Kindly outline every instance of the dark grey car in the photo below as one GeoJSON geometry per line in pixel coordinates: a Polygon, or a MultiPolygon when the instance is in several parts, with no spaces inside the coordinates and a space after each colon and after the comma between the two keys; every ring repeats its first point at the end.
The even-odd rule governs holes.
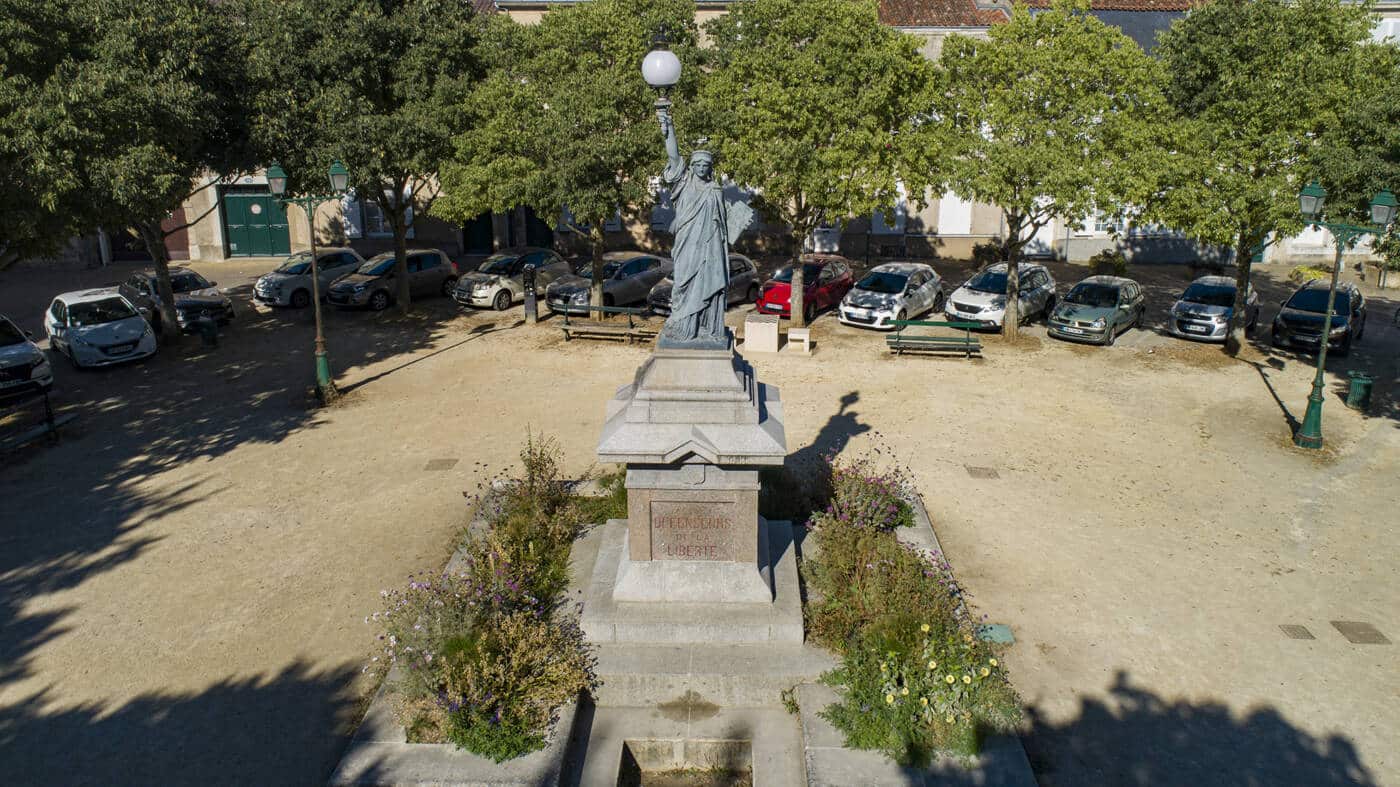
{"type": "MultiPolygon", "coordinates": [[[[613,252],[605,255],[603,274],[604,306],[626,306],[644,301],[653,287],[672,272],[672,260],[655,255],[638,252],[613,252]]],[[[549,286],[546,291],[546,301],[551,311],[575,314],[587,314],[591,279],[578,274],[562,277],[549,286]]],[[[591,263],[585,263],[577,270],[586,272],[591,271],[591,263]]]]}
{"type": "MultiPolygon", "coordinates": [[[[760,292],[760,284],[756,265],[747,256],[730,253],[729,258],[729,280],[727,301],[730,306],[742,302],[752,303],[756,301],[760,292]]],[[[653,287],[647,298],[647,304],[652,311],[658,314],[669,314],[671,310],[671,295],[674,282],[669,275],[653,287]]]]}
{"type": "MultiPolygon", "coordinates": [[[[225,325],[235,317],[232,301],[218,289],[216,283],[209,281],[195,271],[182,267],[172,267],[169,272],[174,298],[174,308],[181,331],[193,330],[201,319],[210,319],[225,325]]],[[[155,331],[159,333],[161,320],[160,299],[155,271],[148,270],[134,274],[119,286],[118,291],[146,317],[155,331]]]]}

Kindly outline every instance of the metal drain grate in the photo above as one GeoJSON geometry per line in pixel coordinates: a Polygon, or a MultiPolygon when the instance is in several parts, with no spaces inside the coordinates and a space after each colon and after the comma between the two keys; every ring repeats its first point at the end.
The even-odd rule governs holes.
{"type": "Polygon", "coordinates": [[[444,471],[455,467],[459,460],[450,458],[442,458],[429,460],[424,467],[424,471],[444,471]]]}
{"type": "Polygon", "coordinates": [[[999,479],[999,474],[994,468],[974,466],[965,466],[965,470],[971,478],[986,479],[999,479]]]}
{"type": "Polygon", "coordinates": [[[1280,624],[1279,628],[1287,637],[1297,640],[1315,640],[1314,635],[1305,627],[1301,625],[1291,624],[1280,624]]]}
{"type": "Polygon", "coordinates": [[[1377,629],[1371,624],[1363,622],[1345,621],[1330,621],[1331,625],[1341,633],[1351,644],[1391,644],[1389,640],[1377,629]]]}

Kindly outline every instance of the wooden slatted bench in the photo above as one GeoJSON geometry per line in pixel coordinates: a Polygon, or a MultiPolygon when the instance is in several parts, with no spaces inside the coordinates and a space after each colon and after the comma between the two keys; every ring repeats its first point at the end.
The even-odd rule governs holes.
{"type": "Polygon", "coordinates": [[[637,318],[647,314],[647,309],[637,307],[586,306],[570,306],[568,311],[563,311],[563,323],[560,327],[567,342],[575,336],[589,338],[624,338],[629,344],[635,339],[649,340],[657,336],[658,330],[650,324],[638,324],[637,318]],[[590,312],[599,313],[605,318],[611,315],[626,315],[626,324],[605,320],[571,319],[570,312],[576,309],[586,309],[590,312]]]}
{"type": "Polygon", "coordinates": [[[962,353],[970,359],[974,353],[981,355],[981,341],[971,333],[971,329],[981,327],[978,323],[905,320],[895,320],[889,323],[896,327],[895,332],[886,337],[888,348],[897,355],[907,352],[949,352],[962,353]],[[949,328],[962,330],[964,335],[933,335],[908,333],[905,328],[949,328]]]}

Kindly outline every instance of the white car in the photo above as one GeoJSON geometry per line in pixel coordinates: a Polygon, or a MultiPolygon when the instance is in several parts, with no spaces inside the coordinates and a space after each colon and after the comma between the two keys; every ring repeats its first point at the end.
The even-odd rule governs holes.
{"type": "Polygon", "coordinates": [[[844,324],[881,329],[892,329],[891,321],[912,319],[942,307],[944,300],[941,277],[928,265],[916,263],[886,263],[874,268],[855,284],[842,300],[838,309],[838,320],[844,324]]]}
{"type": "Polygon", "coordinates": [[[526,266],[535,265],[535,281],[536,293],[542,296],[549,285],[559,278],[570,275],[571,271],[567,263],[556,253],[547,249],[532,247],[523,247],[504,250],[489,257],[473,272],[465,273],[459,279],[451,296],[461,305],[478,308],[493,308],[501,312],[524,299],[524,273],[526,266]]]}
{"type": "MultiPolygon", "coordinates": [[[[1008,264],[996,263],[978,272],[948,297],[944,315],[951,321],[980,323],[983,327],[1000,328],[1005,320],[1008,264]]],[[[1021,320],[1026,321],[1036,316],[1047,317],[1053,312],[1056,300],[1055,283],[1048,270],[1043,265],[1021,262],[1018,266],[1018,312],[1021,320]]]]}
{"type": "MultiPolygon", "coordinates": [[[[311,256],[309,251],[299,251],[288,256],[279,267],[258,279],[254,286],[254,299],[259,303],[274,306],[290,306],[294,308],[303,308],[311,304],[312,297],[311,266],[311,256]]],[[[365,260],[351,248],[318,248],[316,259],[319,289],[323,296],[333,281],[356,270],[365,260]]]]}
{"type": "Polygon", "coordinates": [[[53,381],[52,367],[43,351],[34,343],[29,335],[22,331],[4,316],[0,316],[0,399],[7,399],[47,391],[52,387],[53,381]]]}
{"type": "Polygon", "coordinates": [[[45,315],[45,326],[51,349],[66,355],[76,368],[107,366],[149,357],[157,351],[156,339],[151,327],[134,306],[113,287],[64,293],[55,298],[45,315]]]}

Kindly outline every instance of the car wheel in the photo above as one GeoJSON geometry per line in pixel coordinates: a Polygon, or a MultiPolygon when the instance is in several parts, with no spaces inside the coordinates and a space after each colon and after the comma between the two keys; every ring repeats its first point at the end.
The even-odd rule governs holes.
{"type": "Polygon", "coordinates": [[[82,371],[86,368],[76,360],[76,356],[72,351],[70,346],[67,350],[63,352],[73,369],[78,371],[82,371]]]}
{"type": "Polygon", "coordinates": [[[451,298],[457,283],[457,279],[449,277],[443,281],[440,290],[441,296],[451,298]]]}
{"type": "Polygon", "coordinates": [[[1282,348],[1283,344],[1277,332],[1271,330],[1270,335],[1270,340],[1271,346],[1278,348],[1282,348]]]}
{"type": "Polygon", "coordinates": [[[907,313],[905,309],[900,309],[897,313],[894,319],[897,321],[904,321],[908,319],[907,313]]]}
{"type": "Polygon", "coordinates": [[[292,293],[290,300],[291,306],[298,309],[302,309],[310,305],[311,300],[310,293],[304,289],[298,289],[292,293]]]}
{"type": "Polygon", "coordinates": [[[1055,300],[1054,296],[1050,296],[1046,300],[1044,308],[1041,315],[1043,321],[1048,325],[1055,306],[1055,300]]]}
{"type": "Polygon", "coordinates": [[[390,302],[388,291],[380,290],[373,293],[370,297],[368,303],[369,307],[374,311],[382,311],[387,308],[390,302]]]}
{"type": "Polygon", "coordinates": [[[810,324],[813,322],[816,316],[816,309],[814,305],[810,303],[804,304],[803,314],[805,323],[810,324]]]}
{"type": "Polygon", "coordinates": [[[509,290],[502,289],[493,299],[493,306],[496,311],[503,311],[509,309],[513,303],[513,299],[509,290]]]}
{"type": "Polygon", "coordinates": [[[936,312],[942,312],[946,304],[946,299],[944,294],[941,291],[937,294],[931,311],[936,312]]]}
{"type": "Polygon", "coordinates": [[[1109,324],[1111,325],[1106,326],[1106,334],[1102,344],[1105,346],[1113,346],[1116,340],[1117,332],[1116,325],[1109,324]]]}
{"type": "Polygon", "coordinates": [[[746,298],[746,302],[753,303],[757,303],[760,295],[760,290],[759,285],[755,284],[750,286],[746,298]]]}

